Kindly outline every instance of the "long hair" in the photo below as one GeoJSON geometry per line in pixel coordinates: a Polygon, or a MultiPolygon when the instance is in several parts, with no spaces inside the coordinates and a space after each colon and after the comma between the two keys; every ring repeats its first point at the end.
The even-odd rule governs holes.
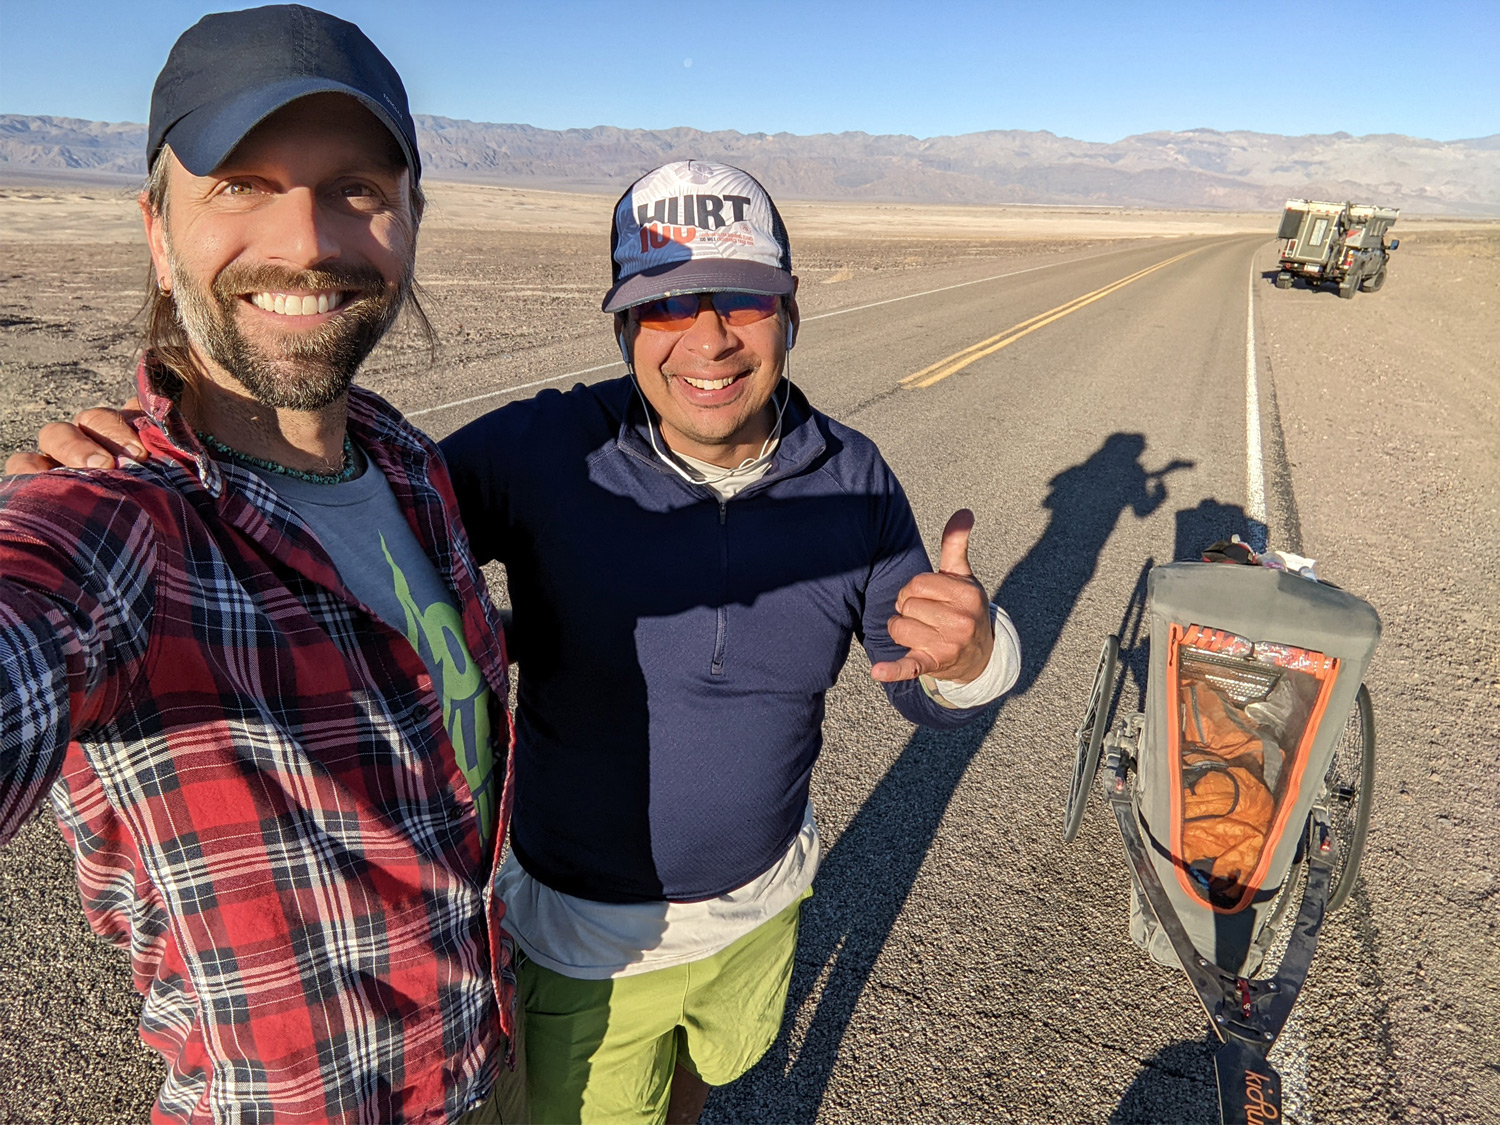
{"type": "MultiPolygon", "coordinates": [[[[201,375],[170,291],[160,287],[155,261],[149,262],[145,302],[139,314],[143,327],[140,349],[149,366],[151,376],[158,392],[178,401],[186,385],[196,382],[201,375]]],[[[153,216],[164,219],[166,213],[168,172],[171,158],[169,146],[164,144],[153,163],[141,192],[153,216]]]]}
{"type": "MultiPolygon", "coordinates": [[[[160,287],[153,261],[149,264],[145,299],[138,316],[142,323],[140,354],[148,360],[156,391],[179,402],[185,390],[203,377],[171,292],[160,287]]],[[[170,146],[163,144],[140,191],[153,215],[165,221],[168,204],[167,182],[171,156],[170,146]]],[[[413,277],[403,308],[426,345],[429,362],[435,361],[439,337],[419,300],[420,289],[413,277]]],[[[413,247],[426,204],[425,194],[418,182],[410,185],[409,201],[413,220],[413,247]]]]}

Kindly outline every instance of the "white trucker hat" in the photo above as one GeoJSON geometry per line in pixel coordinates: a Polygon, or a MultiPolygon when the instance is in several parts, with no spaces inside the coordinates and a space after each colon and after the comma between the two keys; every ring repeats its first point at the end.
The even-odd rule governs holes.
{"type": "Polygon", "coordinates": [[[615,209],[611,235],[613,284],[603,299],[603,311],[611,313],[666,296],[685,293],[731,291],[788,296],[794,289],[789,243],[782,219],[762,185],[749,173],[728,165],[698,161],[682,161],[664,165],[640,177],[622,196],[615,209]]]}

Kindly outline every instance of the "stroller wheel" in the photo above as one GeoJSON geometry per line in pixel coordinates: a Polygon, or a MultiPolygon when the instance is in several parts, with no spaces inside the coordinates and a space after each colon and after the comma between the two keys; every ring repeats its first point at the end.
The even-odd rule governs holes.
{"type": "Polygon", "coordinates": [[[1328,908],[1330,912],[1339,909],[1348,898],[1356,882],[1367,835],[1373,793],[1375,732],[1371,699],[1367,688],[1361,684],[1353,708],[1337,743],[1323,786],[1332,832],[1338,845],[1338,859],[1332,872],[1328,908]]]}
{"type": "Polygon", "coordinates": [[[1088,801],[1089,792],[1097,772],[1114,687],[1119,648],[1118,638],[1111,633],[1105,640],[1085,713],[1076,733],[1076,760],[1066,809],[1063,836],[1065,842],[1071,842],[1078,833],[1088,801]]]}

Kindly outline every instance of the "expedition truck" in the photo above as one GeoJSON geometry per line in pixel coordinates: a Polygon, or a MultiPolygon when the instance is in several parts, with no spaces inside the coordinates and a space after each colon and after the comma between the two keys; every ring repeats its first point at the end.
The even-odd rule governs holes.
{"type": "Polygon", "coordinates": [[[1337,285],[1340,298],[1352,299],[1357,288],[1369,293],[1380,289],[1385,281],[1389,252],[1398,248],[1399,240],[1393,239],[1387,244],[1384,237],[1399,216],[1399,210],[1369,205],[1296,199],[1288,200],[1276,237],[1285,240],[1280,257],[1280,271],[1273,282],[1280,289],[1290,288],[1295,276],[1302,276],[1313,289],[1330,282],[1337,285]]]}

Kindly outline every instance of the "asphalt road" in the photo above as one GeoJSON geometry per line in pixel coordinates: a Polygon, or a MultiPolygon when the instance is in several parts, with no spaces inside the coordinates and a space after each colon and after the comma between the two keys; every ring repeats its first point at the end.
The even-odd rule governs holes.
{"type": "MultiPolygon", "coordinates": [[[[1434,785],[1454,751],[1434,735],[1461,712],[1471,732],[1497,732],[1494,615],[1500,604],[1495,565],[1450,549],[1455,516],[1475,542],[1495,541],[1494,375],[1478,369],[1500,336],[1472,296],[1447,310],[1462,339],[1447,334],[1418,278],[1354,300],[1268,284],[1275,253],[1266,237],[1158,241],[1005,262],[981,261],[868,285],[860,293],[808,294],[792,375],[822,409],[875,437],[907,488],[932,551],[949,512],[966,505],[978,516],[971,562],[1020,627],[1027,660],[1021,682],[991,717],[956,735],[914,732],[889,711],[857,651],[830,702],[814,802],[831,846],[805,917],[784,1037],[752,1075],[711,1099],[705,1121],[969,1120],[1163,1122],[1216,1120],[1216,1091],[1203,1014],[1184,976],[1157,968],[1126,935],[1127,879],[1118,831],[1098,799],[1075,845],[1059,839],[1073,734],[1104,635],[1118,630],[1145,570],[1235,533],[1325,560],[1323,575],[1371,598],[1386,618],[1387,642],[1371,673],[1380,734],[1374,824],[1362,888],[1327,924],[1309,984],[1275,1053],[1291,1121],[1494,1120],[1500,1113],[1500,1057],[1490,992],[1500,981],[1495,904],[1497,784],[1474,776],[1468,801],[1434,785]],[[1260,459],[1247,460],[1247,351],[1256,361],[1260,459]],[[1410,689],[1430,680],[1435,659],[1474,689],[1454,698],[1410,689]],[[1410,458],[1442,457],[1434,483],[1415,483],[1410,458]],[[1415,490],[1444,496],[1439,508],[1391,497],[1415,490]],[[1425,402],[1428,424],[1406,434],[1400,421],[1425,402]]],[[[440,396],[409,404],[439,433],[510,394],[448,408],[440,396]]],[[[1123,705],[1141,707],[1144,666],[1129,660],[1123,705]]],[[[603,348],[570,356],[582,369],[612,362],[603,348]]],[[[528,394],[546,366],[517,373],[528,394]]]]}
{"type": "MultiPolygon", "coordinates": [[[[1215,1121],[1217,1102],[1203,1014],[1184,976],[1154,966],[1127,938],[1127,875],[1117,828],[1097,798],[1074,845],[1060,841],[1073,737],[1103,636],[1116,630],[1149,565],[1194,556],[1213,539],[1267,529],[1271,543],[1322,559],[1323,575],[1373,600],[1388,633],[1371,675],[1380,733],[1375,820],[1362,888],[1326,925],[1309,986],[1274,1057],[1284,1071],[1288,1117],[1295,1121],[1494,1120],[1500,1117],[1500,1064],[1493,999],[1500,977],[1496,915],[1496,658],[1500,583],[1494,562],[1453,542],[1495,543],[1494,370],[1465,357],[1493,355],[1494,327],[1448,365],[1428,347],[1442,330],[1399,319],[1401,269],[1383,293],[1340,302],[1333,294],[1271,288],[1266,237],[1150,240],[1000,261],[982,258],[808,291],[791,375],[819,407],[874,437],[906,486],[931,549],[949,513],[966,505],[978,516],[970,562],[1021,630],[1026,664],[1019,686],[982,721],[956,734],[916,732],[889,708],[857,649],[831,699],[814,798],[827,849],[815,896],[805,908],[786,1027],[773,1052],[745,1079],[711,1097],[704,1121],[1215,1121]],[[1247,302],[1253,292],[1262,463],[1247,467],[1247,302]],[[1483,753],[1464,754],[1445,733],[1458,726],[1483,753]],[[1264,514],[1250,495],[1257,466],[1267,482],[1264,514]],[[1435,687],[1432,651],[1443,644],[1443,683],[1435,687]]],[[[393,376],[380,388],[439,436],[492,406],[539,387],[618,374],[605,327],[488,363],[489,378],[435,383],[393,376]]],[[[28,1045],[86,1036],[60,1020],[118,1021],[122,999],[69,963],[95,1014],[62,997],[0,1055],[1,1115],[27,1121],[28,1045]]],[[[108,1120],[136,1110],[109,1097],[107,1062],[80,1057],[85,1102],[48,1101],[53,1119],[108,1120]]],[[[10,860],[0,873],[12,920],[63,901],[10,860]]],[[[1128,660],[1124,705],[1138,706],[1144,669],[1128,660]]],[[[24,842],[55,866],[57,848],[36,825],[24,842]]]]}

